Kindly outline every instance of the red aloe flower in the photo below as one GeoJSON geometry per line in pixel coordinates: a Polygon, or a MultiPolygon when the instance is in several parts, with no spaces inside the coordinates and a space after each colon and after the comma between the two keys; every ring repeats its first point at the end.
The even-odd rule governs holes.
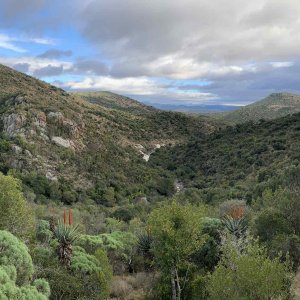
{"type": "Polygon", "coordinates": [[[69,225],[72,225],[72,210],[70,207],[69,212],[69,225]]]}

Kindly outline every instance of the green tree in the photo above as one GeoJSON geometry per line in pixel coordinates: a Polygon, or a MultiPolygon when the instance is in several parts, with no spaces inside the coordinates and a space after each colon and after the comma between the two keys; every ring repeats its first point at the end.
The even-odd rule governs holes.
{"type": "Polygon", "coordinates": [[[228,243],[223,248],[224,255],[213,273],[209,276],[207,286],[209,295],[209,299],[216,300],[230,299],[233,300],[247,299],[251,300],[285,299],[289,290],[289,267],[288,263],[281,263],[279,258],[270,259],[265,248],[259,246],[256,241],[252,241],[247,246],[243,254],[238,251],[228,243]]]}
{"type": "Polygon", "coordinates": [[[254,230],[260,240],[264,242],[272,240],[276,235],[281,234],[288,234],[292,233],[292,230],[290,224],[287,219],[282,212],[276,209],[268,208],[261,211],[255,219],[254,224],[254,230]]]}
{"type": "Polygon", "coordinates": [[[153,235],[153,250],[156,262],[161,271],[169,276],[172,292],[172,300],[182,299],[182,293],[188,279],[188,275],[186,272],[184,276],[180,276],[179,271],[180,266],[189,264],[188,260],[195,251],[199,250],[205,241],[205,235],[202,234],[202,225],[203,209],[189,205],[181,205],[173,201],[172,203],[163,205],[152,212],[149,217],[149,223],[152,235],[153,235]]]}
{"type": "Polygon", "coordinates": [[[6,176],[0,173],[0,229],[9,231],[15,235],[21,237],[27,236],[33,232],[34,228],[34,217],[32,211],[26,201],[22,193],[21,188],[21,182],[17,179],[10,176],[6,176]]]}

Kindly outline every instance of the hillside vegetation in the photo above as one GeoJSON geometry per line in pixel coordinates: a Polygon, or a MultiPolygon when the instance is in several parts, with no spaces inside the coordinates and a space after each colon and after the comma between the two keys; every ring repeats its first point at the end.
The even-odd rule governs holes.
{"type": "Polygon", "coordinates": [[[289,300],[299,292],[298,275],[292,284],[293,278],[300,265],[300,138],[300,113],[268,121],[249,122],[227,127],[209,117],[197,117],[154,109],[131,99],[111,93],[69,93],[26,75],[0,65],[0,299],[19,300],[74,300],[131,300],[146,299],[179,300],[260,299],[289,300]]]}
{"type": "Polygon", "coordinates": [[[273,119],[300,112],[300,96],[295,94],[287,93],[274,93],[263,99],[251,104],[228,113],[225,113],[222,119],[229,122],[236,123],[241,123],[249,121],[254,121],[256,122],[262,119],[273,119]]]}
{"type": "Polygon", "coordinates": [[[77,202],[86,193],[97,202],[110,205],[137,193],[142,194],[151,190],[159,196],[159,186],[162,179],[169,178],[167,174],[159,173],[149,167],[143,158],[147,157],[160,146],[182,142],[195,133],[205,133],[214,130],[214,124],[209,124],[205,119],[189,117],[184,114],[160,111],[146,106],[128,98],[109,93],[69,94],[62,90],[26,75],[0,65],[0,82],[1,86],[0,99],[2,142],[1,162],[0,169],[5,173],[12,169],[35,194],[41,195],[41,199],[54,197],[67,203],[77,202]],[[40,188],[36,187],[37,182],[43,183],[46,187],[40,188]]]}
{"type": "Polygon", "coordinates": [[[266,185],[278,184],[280,178],[284,177],[288,169],[299,166],[300,130],[300,113],[270,121],[261,121],[257,123],[249,122],[222,129],[206,136],[199,136],[188,143],[164,148],[159,150],[151,156],[150,165],[159,166],[172,172],[189,186],[197,187],[203,193],[211,188],[221,191],[221,199],[213,195],[213,189],[206,196],[208,202],[215,198],[219,201],[228,198],[245,198],[249,203],[259,195],[266,185]]]}

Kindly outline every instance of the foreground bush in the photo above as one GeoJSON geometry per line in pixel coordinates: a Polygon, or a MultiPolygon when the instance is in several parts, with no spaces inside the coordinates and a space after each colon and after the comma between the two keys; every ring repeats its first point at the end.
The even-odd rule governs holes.
{"type": "Polygon", "coordinates": [[[279,258],[270,259],[267,255],[266,249],[261,247],[255,242],[251,244],[249,244],[243,253],[239,253],[237,250],[230,246],[224,247],[224,255],[214,272],[209,277],[207,287],[209,295],[209,299],[217,300],[228,299],[234,300],[243,299],[255,300],[256,299],[287,299],[290,284],[289,277],[289,267],[288,263],[281,263],[279,258]]]}
{"type": "Polygon", "coordinates": [[[1,191],[0,196],[0,229],[8,231],[19,237],[23,237],[31,235],[34,229],[34,218],[32,212],[29,207],[22,193],[21,188],[21,182],[17,179],[10,176],[5,176],[0,173],[0,187],[1,191]]]}
{"type": "Polygon", "coordinates": [[[19,299],[26,300],[46,300],[50,295],[50,289],[48,284],[45,280],[39,279],[35,280],[31,285],[31,278],[33,274],[33,266],[31,258],[25,245],[9,232],[5,231],[0,231],[0,299],[19,300],[19,299]]]}

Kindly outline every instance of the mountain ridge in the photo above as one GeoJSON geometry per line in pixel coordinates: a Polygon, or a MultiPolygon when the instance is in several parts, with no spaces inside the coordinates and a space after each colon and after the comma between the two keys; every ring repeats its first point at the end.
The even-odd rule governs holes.
{"type": "Polygon", "coordinates": [[[284,92],[279,92],[277,93],[273,93],[265,98],[228,113],[224,114],[222,119],[229,122],[236,123],[240,123],[250,121],[258,122],[261,119],[273,119],[285,116],[291,114],[295,113],[300,112],[300,96],[292,93],[284,92]]]}
{"type": "MultiPolygon", "coordinates": [[[[206,119],[187,116],[180,113],[160,111],[139,103],[126,97],[110,94],[94,95],[92,101],[87,101],[78,94],[68,93],[63,90],[4,66],[0,64],[0,83],[1,87],[0,96],[0,129],[2,133],[1,143],[6,146],[0,158],[1,171],[5,173],[12,171],[25,181],[28,176],[44,176],[54,184],[63,196],[58,197],[60,201],[71,202],[77,193],[76,202],[80,198],[80,194],[87,193],[96,201],[100,201],[106,191],[114,195],[112,201],[119,201],[138,190],[142,193],[151,190],[156,191],[163,177],[168,178],[166,172],[156,170],[150,167],[145,160],[146,156],[162,145],[181,143],[190,138],[191,135],[211,132],[215,127],[213,123],[208,123],[206,119]],[[110,107],[109,97],[117,97],[117,105],[110,107]],[[92,103],[94,100],[101,103],[92,103]]],[[[52,197],[50,191],[48,196],[52,197]]]]}

